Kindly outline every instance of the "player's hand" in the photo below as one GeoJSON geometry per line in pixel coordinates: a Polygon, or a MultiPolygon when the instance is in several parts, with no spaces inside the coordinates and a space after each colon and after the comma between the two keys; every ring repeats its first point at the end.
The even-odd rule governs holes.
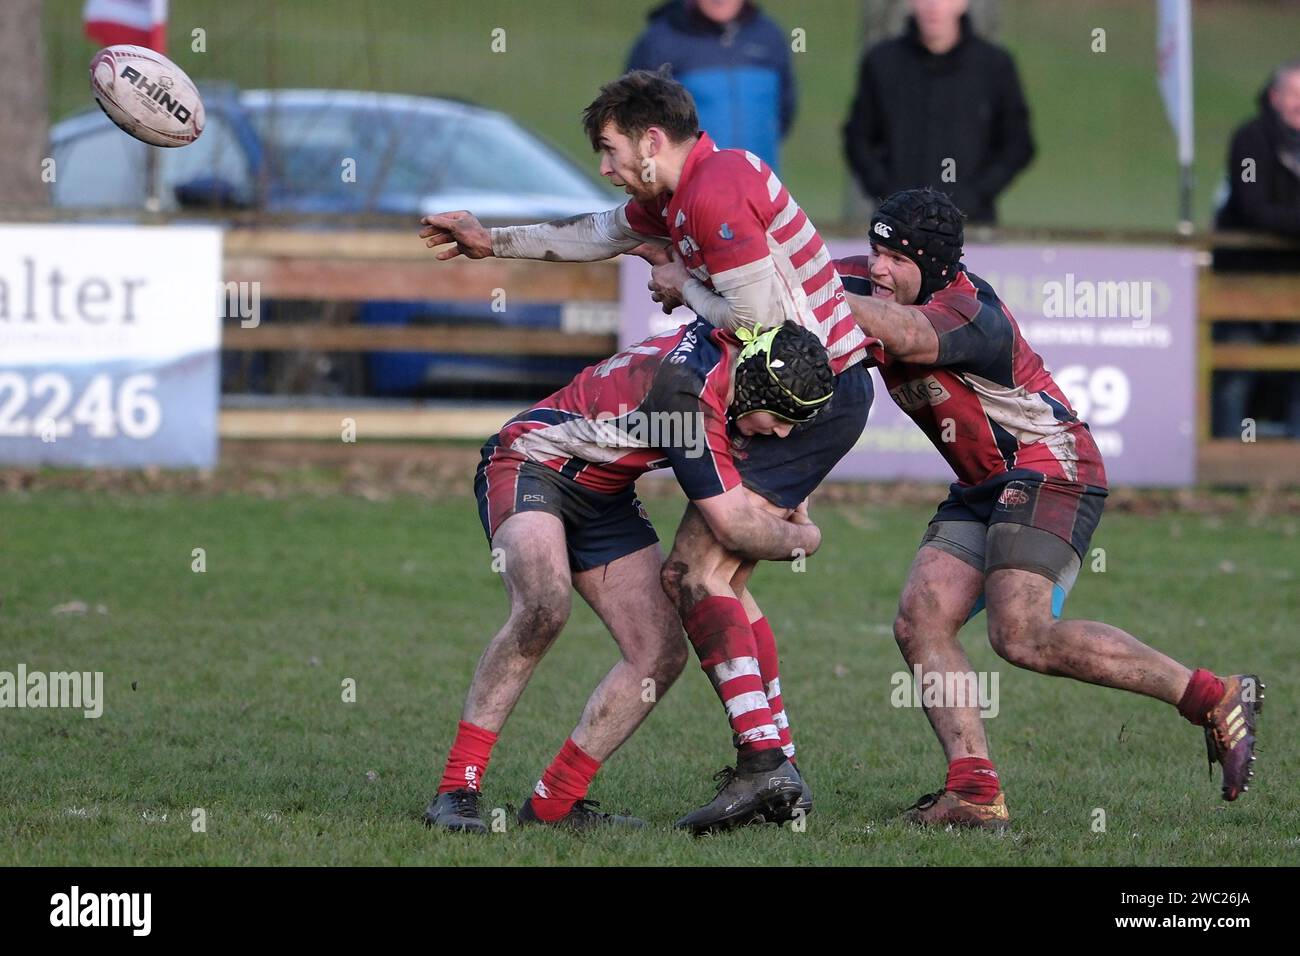
{"type": "Polygon", "coordinates": [[[646,242],[626,251],[625,255],[632,255],[642,258],[653,266],[667,263],[671,258],[671,252],[669,246],[651,242],[646,242]]]}
{"type": "Polygon", "coordinates": [[[670,293],[657,292],[653,283],[648,283],[647,287],[651,292],[652,301],[659,303],[664,314],[670,314],[678,307],[684,305],[684,301],[670,293]]]}
{"type": "Polygon", "coordinates": [[[789,514],[788,521],[808,529],[808,542],[804,549],[804,556],[811,556],[820,548],[821,540],[820,528],[812,521],[809,515],[809,500],[805,499],[789,514]]]}
{"type": "Polygon", "coordinates": [[[788,520],[794,523],[804,525],[813,525],[809,513],[809,499],[805,498],[790,515],[788,520]]]}
{"type": "MultiPolygon", "coordinates": [[[[672,254],[669,246],[651,242],[645,242],[629,250],[624,254],[638,256],[653,266],[664,265],[671,261],[672,254]]],[[[647,284],[653,301],[660,304],[664,314],[670,314],[679,306],[684,304],[682,300],[675,296],[658,291],[656,284],[652,281],[647,284]]]]}
{"type": "Polygon", "coordinates": [[[690,275],[684,264],[676,255],[672,254],[668,262],[656,265],[652,269],[649,287],[651,291],[665,297],[670,296],[680,302],[684,301],[683,288],[690,275]]]}
{"type": "Polygon", "coordinates": [[[662,312],[666,315],[670,315],[679,307],[685,304],[682,300],[672,296],[656,293],[652,295],[652,300],[660,304],[662,312]]]}
{"type": "Polygon", "coordinates": [[[469,211],[454,211],[425,216],[421,221],[423,227],[419,234],[429,248],[454,242],[454,248],[446,249],[436,254],[438,260],[448,260],[462,254],[471,259],[480,259],[493,256],[490,232],[469,211]]]}

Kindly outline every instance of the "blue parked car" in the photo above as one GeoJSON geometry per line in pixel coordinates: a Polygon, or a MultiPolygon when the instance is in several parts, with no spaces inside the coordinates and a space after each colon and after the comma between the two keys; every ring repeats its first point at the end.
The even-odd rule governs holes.
{"type": "MultiPolygon", "coordinates": [[[[207,124],[200,139],[185,148],[156,150],[161,211],[208,211],[218,218],[231,211],[250,210],[282,215],[385,215],[406,217],[414,233],[417,218],[428,213],[465,207],[488,223],[536,221],[610,208],[626,197],[595,182],[593,176],[503,113],[451,100],[384,93],[319,90],[238,90],[229,86],[202,87],[207,124]],[[356,176],[346,176],[349,159],[356,176]]],[[[123,134],[98,109],[88,109],[53,126],[50,147],[59,174],[50,188],[57,207],[129,211],[147,207],[146,146],[123,134]]],[[[569,379],[586,361],[549,358],[391,354],[370,355],[366,389],[371,394],[463,393],[468,382],[475,388],[511,385],[539,394],[569,379]]],[[[469,304],[365,303],[358,318],[364,323],[399,324],[422,321],[511,322],[560,328],[561,305],[534,307],[514,316],[469,304]]],[[[289,314],[266,302],[268,320],[289,314]]]]}

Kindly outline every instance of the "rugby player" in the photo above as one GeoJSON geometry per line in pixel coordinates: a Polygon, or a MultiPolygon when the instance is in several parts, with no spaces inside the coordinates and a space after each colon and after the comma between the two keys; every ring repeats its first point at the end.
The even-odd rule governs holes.
{"type": "MultiPolygon", "coordinates": [[[[754,505],[781,519],[791,514],[856,442],[865,425],[872,398],[871,379],[862,363],[870,343],[852,319],[828,252],[811,222],[768,166],[749,152],[719,148],[699,129],[695,105],[686,89],[663,73],[633,71],[606,86],[584,112],[584,129],[600,158],[600,173],[630,195],[626,204],[604,212],[535,225],[485,230],[468,211],[426,216],[421,236],[432,246],[455,242],[437,258],[497,256],[570,261],[598,260],[651,246],[662,252],[653,271],[652,290],[667,312],[681,302],[715,327],[734,330],[757,322],[769,326],[791,321],[814,332],[827,349],[835,378],[834,397],[812,421],[797,424],[782,441],[761,433],[731,435],[735,467],[754,505]]],[[[687,635],[724,706],[738,753],[736,767],[723,770],[715,799],[677,822],[696,833],[764,820],[778,822],[811,807],[811,793],[793,762],[795,751],[782,697],[775,635],[745,584],[752,565],[734,552],[694,501],[687,509],[663,572],[663,586],[678,608],[687,635]],[[801,795],[793,807],[783,797],[794,786],[801,795]]]]}
{"type": "MultiPolygon", "coordinates": [[[[601,813],[585,796],[596,771],[633,732],[680,673],[687,656],[680,623],[660,584],[661,555],[657,537],[633,487],[640,473],[667,465],[717,537],[733,551],[753,559],[787,560],[798,549],[815,552],[821,535],[802,508],[787,519],[750,506],[730,451],[728,420],[741,435],[788,436],[795,422],[811,420],[829,403],[834,382],[825,350],[813,333],[794,324],[737,337],[697,322],[645,340],[579,374],[569,385],[517,416],[484,446],[474,485],[481,520],[510,598],[510,615],[478,663],[437,794],[424,815],[428,825],[457,831],[488,832],[477,807],[484,774],[496,739],[538,663],[566,624],[572,586],[607,625],[623,655],[591,695],[580,721],[519,811],[519,821],[582,828],[606,824],[643,826],[637,819],[601,813]]],[[[766,795],[793,804],[801,791],[788,780],[766,795]]]]}
{"type": "MultiPolygon", "coordinates": [[[[993,289],[962,264],[963,216],[943,193],[917,189],[895,193],[883,202],[870,225],[871,255],[836,260],[855,317],[866,333],[882,342],[881,373],[893,399],[927,434],[958,478],[932,518],[910,569],[894,624],[894,634],[909,667],[948,675],[972,671],[956,635],[965,621],[986,605],[990,643],[999,656],[1018,667],[1142,694],[1173,704],[1187,720],[1205,729],[1209,759],[1222,765],[1222,796],[1231,801],[1249,789],[1262,684],[1252,675],[1217,676],[1206,669],[1190,669],[1120,629],[1102,622],[1060,619],[1062,604],[1079,571],[1107,497],[1106,473],[1097,445],[993,289]]],[[[905,815],[920,824],[1005,828],[1010,816],[976,705],[932,707],[925,711],[949,762],[944,788],[919,800],[905,815]]]]}

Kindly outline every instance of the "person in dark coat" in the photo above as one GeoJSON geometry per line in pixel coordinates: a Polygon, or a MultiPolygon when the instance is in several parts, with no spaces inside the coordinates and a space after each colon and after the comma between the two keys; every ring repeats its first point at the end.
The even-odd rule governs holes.
{"type": "Polygon", "coordinates": [[[903,35],[874,45],[862,58],[855,97],[844,130],[844,147],[851,170],[865,194],[877,201],[899,190],[928,186],[946,193],[972,222],[996,222],[995,199],[1032,160],[1034,148],[1027,107],[1011,54],[973,33],[964,0],[912,0],[912,12],[903,35]]]}
{"type": "Polygon", "coordinates": [[[1229,195],[1217,217],[1216,226],[1224,230],[1260,231],[1300,240],[1300,58],[1278,68],[1269,84],[1259,93],[1257,115],[1239,127],[1232,137],[1228,158],[1229,195]]]}
{"type": "MultiPolygon", "coordinates": [[[[1227,156],[1228,197],[1216,216],[1217,229],[1266,233],[1300,243],[1300,58],[1279,66],[1257,98],[1258,114],[1235,130],[1227,156]]],[[[1250,370],[1234,370],[1215,373],[1212,430],[1215,437],[1237,437],[1248,419],[1256,389],[1265,376],[1250,370]]],[[[1300,249],[1235,248],[1221,247],[1214,250],[1214,269],[1225,272],[1300,272],[1300,249]]],[[[1270,329],[1263,323],[1218,323],[1213,331],[1214,342],[1232,344],[1300,344],[1300,323],[1287,322],[1270,329]]],[[[1279,400],[1287,437],[1300,438],[1300,372],[1281,374],[1273,399],[1279,400]]]]}
{"type": "Polygon", "coordinates": [[[666,63],[672,67],[672,75],[692,93],[703,128],[720,148],[736,148],[751,151],[776,171],[779,167],[779,147],[794,121],[796,97],[789,36],[751,0],[669,0],[650,12],[648,25],[630,52],[627,69],[657,70],[666,63]]]}

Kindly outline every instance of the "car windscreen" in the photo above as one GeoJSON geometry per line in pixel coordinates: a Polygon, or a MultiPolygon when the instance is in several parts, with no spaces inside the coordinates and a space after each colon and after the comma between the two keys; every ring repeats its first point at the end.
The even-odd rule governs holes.
{"type": "Polygon", "coordinates": [[[572,164],[506,118],[490,114],[436,113],[398,109],[287,105],[272,101],[249,112],[263,142],[270,174],[278,189],[291,196],[331,198],[351,207],[377,205],[382,198],[415,197],[441,192],[483,191],[511,195],[539,194],[588,199],[600,193],[572,164]]]}
{"type": "MultiPolygon", "coordinates": [[[[53,154],[58,172],[50,190],[53,203],[59,207],[136,208],[143,205],[149,190],[147,158],[148,146],[125,134],[101,114],[84,114],[52,130],[53,154]]],[[[164,212],[179,209],[176,187],[199,178],[214,178],[228,184],[231,197],[241,205],[253,202],[254,191],[248,156],[224,115],[210,112],[201,138],[182,148],[156,150],[160,207],[164,212]]]]}

